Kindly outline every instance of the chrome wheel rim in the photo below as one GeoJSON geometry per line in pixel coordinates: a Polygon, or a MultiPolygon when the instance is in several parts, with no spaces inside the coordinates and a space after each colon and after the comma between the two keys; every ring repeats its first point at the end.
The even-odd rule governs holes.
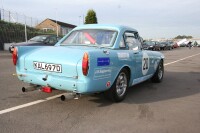
{"type": "Polygon", "coordinates": [[[162,79],[163,73],[162,64],[160,64],[158,70],[158,78],[161,79],[162,79]]]}
{"type": "Polygon", "coordinates": [[[121,97],[125,94],[127,87],[127,79],[126,74],[122,72],[122,74],[121,72],[117,79],[116,84],[116,91],[118,96],[121,97]]]}

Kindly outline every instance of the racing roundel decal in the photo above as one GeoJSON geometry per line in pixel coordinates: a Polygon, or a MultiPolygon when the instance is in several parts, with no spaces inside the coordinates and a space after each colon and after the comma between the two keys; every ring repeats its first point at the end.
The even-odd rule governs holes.
{"type": "Polygon", "coordinates": [[[149,61],[150,63],[149,58],[149,57],[147,53],[143,53],[142,62],[142,74],[145,75],[146,75],[149,69],[150,65],[149,61]]]}
{"type": "Polygon", "coordinates": [[[109,80],[106,84],[107,89],[109,86],[110,88],[111,83],[109,80]]]}

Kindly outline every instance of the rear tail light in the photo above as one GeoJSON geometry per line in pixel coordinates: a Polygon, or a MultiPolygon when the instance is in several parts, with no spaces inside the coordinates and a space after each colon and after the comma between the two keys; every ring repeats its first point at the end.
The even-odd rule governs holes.
{"type": "Polygon", "coordinates": [[[13,64],[16,65],[17,63],[18,57],[18,53],[17,48],[14,48],[12,55],[13,60],[13,64]]]}
{"type": "Polygon", "coordinates": [[[83,75],[87,76],[89,67],[89,58],[88,53],[84,53],[83,59],[82,62],[82,69],[83,75]]]}

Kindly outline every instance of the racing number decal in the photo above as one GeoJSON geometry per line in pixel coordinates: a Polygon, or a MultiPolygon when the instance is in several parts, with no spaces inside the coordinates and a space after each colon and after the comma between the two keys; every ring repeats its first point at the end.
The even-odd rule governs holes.
{"type": "Polygon", "coordinates": [[[148,63],[148,58],[143,58],[144,62],[143,69],[144,70],[148,69],[149,65],[148,67],[149,64],[148,63]]]}
{"type": "Polygon", "coordinates": [[[149,69],[149,58],[148,54],[144,52],[143,54],[142,61],[142,69],[141,67],[142,71],[142,74],[145,75],[146,75],[149,69]]]}

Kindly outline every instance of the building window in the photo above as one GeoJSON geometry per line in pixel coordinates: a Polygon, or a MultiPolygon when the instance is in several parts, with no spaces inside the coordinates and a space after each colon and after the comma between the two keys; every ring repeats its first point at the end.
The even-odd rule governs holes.
{"type": "Polygon", "coordinates": [[[42,29],[44,32],[55,31],[54,28],[42,28],[42,29]]]}

